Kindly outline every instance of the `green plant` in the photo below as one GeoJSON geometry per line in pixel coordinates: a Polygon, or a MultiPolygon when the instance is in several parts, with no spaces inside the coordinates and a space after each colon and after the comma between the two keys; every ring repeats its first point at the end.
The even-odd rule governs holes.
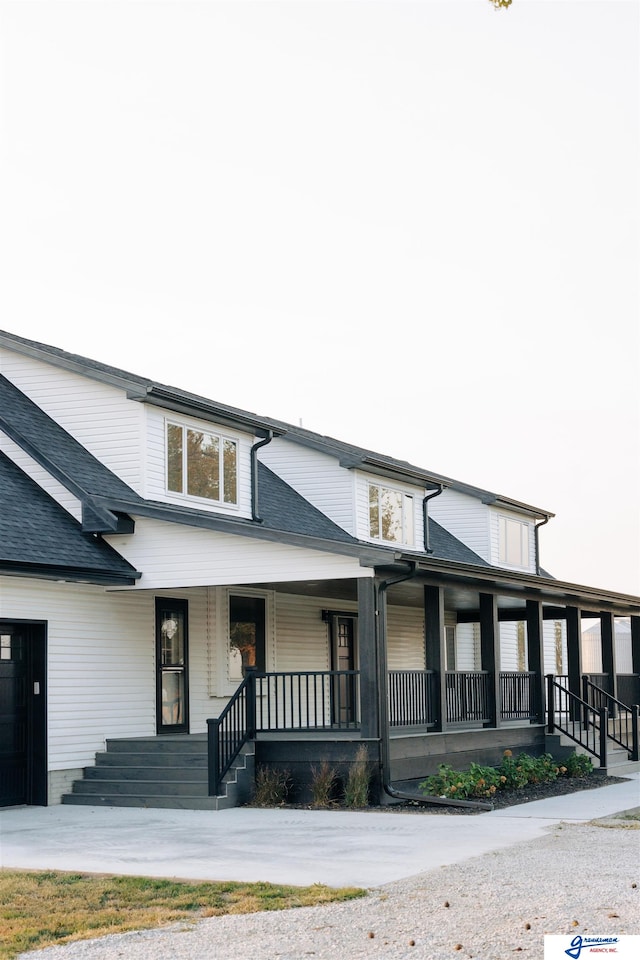
{"type": "Polygon", "coordinates": [[[562,762],[566,770],[566,777],[581,777],[590,775],[593,771],[593,764],[590,757],[583,754],[579,754],[574,752],[562,762]]]}
{"type": "Polygon", "coordinates": [[[286,802],[291,786],[291,779],[288,771],[263,766],[259,766],[256,771],[254,795],[254,803],[259,806],[281,806],[286,802]]]}
{"type": "Polygon", "coordinates": [[[371,778],[366,744],[361,744],[358,749],[354,763],[350,766],[344,790],[344,802],[347,807],[356,808],[367,807],[369,800],[369,790],[371,778]]]}
{"type": "Polygon", "coordinates": [[[311,792],[313,805],[317,807],[324,807],[332,805],[335,799],[335,794],[338,783],[337,772],[335,768],[331,766],[327,760],[323,760],[319,767],[312,766],[311,792]]]}

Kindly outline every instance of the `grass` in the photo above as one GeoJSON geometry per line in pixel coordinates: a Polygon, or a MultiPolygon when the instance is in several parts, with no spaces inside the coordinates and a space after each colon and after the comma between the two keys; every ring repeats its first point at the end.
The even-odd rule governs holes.
{"type": "Polygon", "coordinates": [[[348,900],[364,896],[366,891],[356,888],[331,888],[318,884],[305,887],[282,886],[264,883],[212,882],[190,882],[122,876],[97,876],[53,871],[37,872],[2,870],[0,874],[0,960],[12,960],[22,952],[110,934],[157,927],[181,921],[191,921],[214,916],[277,910],[348,900]]]}

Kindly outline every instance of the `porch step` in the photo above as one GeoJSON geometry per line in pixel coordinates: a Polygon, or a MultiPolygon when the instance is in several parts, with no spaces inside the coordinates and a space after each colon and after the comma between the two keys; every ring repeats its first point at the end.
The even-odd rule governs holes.
{"type": "Polygon", "coordinates": [[[250,799],[254,780],[254,746],[247,744],[223,780],[223,792],[214,798],[208,795],[207,738],[205,734],[192,736],[147,738],[107,741],[107,750],[96,754],[96,765],[84,768],[83,779],[74,781],[71,792],[61,797],[64,804],[220,810],[239,805],[250,799]]]}
{"type": "Polygon", "coordinates": [[[599,760],[581,746],[563,734],[555,732],[554,734],[545,734],[545,747],[548,752],[559,759],[573,752],[589,756],[593,763],[594,769],[611,776],[623,776],[640,771],[640,761],[630,761],[627,750],[609,744],[607,751],[607,763],[606,768],[600,767],[599,760]]]}

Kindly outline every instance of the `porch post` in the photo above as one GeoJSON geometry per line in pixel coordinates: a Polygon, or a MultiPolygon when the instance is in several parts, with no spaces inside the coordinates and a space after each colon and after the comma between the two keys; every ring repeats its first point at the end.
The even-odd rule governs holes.
{"type": "Polygon", "coordinates": [[[489,673],[487,692],[488,696],[486,726],[496,727],[500,726],[501,714],[500,679],[500,655],[499,628],[497,606],[497,597],[493,594],[480,593],[479,598],[480,632],[481,650],[481,662],[482,670],[489,673]]]}
{"type": "Polygon", "coordinates": [[[602,663],[603,673],[609,676],[609,684],[608,691],[613,697],[617,699],[616,653],[615,649],[614,618],[612,613],[608,612],[601,612],[600,616],[601,626],[601,643],[602,663]]]}
{"type": "MultiPolygon", "coordinates": [[[[582,698],[582,661],[581,638],[581,611],[575,607],[566,607],[567,647],[568,679],[568,690],[577,697],[582,698]]],[[[570,712],[572,720],[580,720],[580,712],[574,703],[570,712]]]]}
{"type": "Polygon", "coordinates": [[[378,697],[375,600],[375,578],[359,578],[357,582],[358,610],[359,681],[361,738],[379,739],[378,709],[378,697]]]}
{"type": "Polygon", "coordinates": [[[528,654],[528,670],[535,674],[532,686],[532,714],[535,718],[535,722],[544,723],[545,688],[543,654],[543,627],[542,606],[539,601],[526,600],[526,609],[527,642],[528,654]]]}
{"type": "Polygon", "coordinates": [[[442,587],[425,585],[424,590],[425,642],[425,668],[433,671],[435,680],[434,689],[435,701],[433,705],[435,721],[433,729],[439,732],[443,732],[447,726],[446,673],[446,662],[444,616],[444,592],[442,587]]]}
{"type": "Polygon", "coordinates": [[[632,671],[634,675],[640,675],[640,616],[630,616],[631,642],[632,666],[632,671]]]}

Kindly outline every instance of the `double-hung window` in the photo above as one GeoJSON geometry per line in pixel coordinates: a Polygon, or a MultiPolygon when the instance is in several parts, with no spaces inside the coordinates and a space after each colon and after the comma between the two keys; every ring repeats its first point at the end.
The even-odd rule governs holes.
{"type": "Polygon", "coordinates": [[[166,465],[167,491],[229,505],[236,505],[238,501],[237,482],[237,441],[216,433],[188,427],[180,424],[168,422],[166,436],[166,465]]]}
{"type": "Polygon", "coordinates": [[[529,524],[521,521],[502,516],[499,519],[499,548],[500,562],[508,566],[528,568],[530,563],[529,556],[529,524]]]}
{"type": "Polygon", "coordinates": [[[399,490],[382,485],[369,483],[369,516],[370,536],[374,539],[390,542],[399,542],[408,545],[414,545],[414,500],[412,496],[406,494],[399,490]]]}

